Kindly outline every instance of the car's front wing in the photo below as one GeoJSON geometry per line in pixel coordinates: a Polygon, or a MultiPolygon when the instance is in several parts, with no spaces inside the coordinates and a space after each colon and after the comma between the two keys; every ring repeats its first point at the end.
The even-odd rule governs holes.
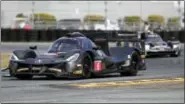
{"type": "Polygon", "coordinates": [[[38,65],[32,64],[28,64],[20,63],[18,64],[19,66],[17,70],[13,72],[16,74],[14,75],[20,74],[25,75],[23,74],[39,75],[53,75],[57,77],[63,76],[76,75],[80,75],[82,72],[82,65],[80,64],[76,64],[76,62],[61,62],[63,63],[51,64],[36,64],[38,65]]]}

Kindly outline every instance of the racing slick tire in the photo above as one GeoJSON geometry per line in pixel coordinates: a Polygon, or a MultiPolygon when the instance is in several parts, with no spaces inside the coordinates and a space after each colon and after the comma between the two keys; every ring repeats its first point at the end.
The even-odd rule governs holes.
{"type": "Polygon", "coordinates": [[[124,72],[120,72],[120,75],[123,76],[136,76],[138,72],[139,66],[138,64],[139,56],[137,52],[134,52],[132,55],[130,63],[129,70],[124,72]]]}
{"type": "Polygon", "coordinates": [[[28,74],[23,75],[19,75],[15,74],[16,69],[18,68],[18,64],[13,62],[10,62],[9,67],[9,72],[10,76],[13,76],[17,78],[17,79],[26,80],[32,79],[33,76],[28,74]]]}
{"type": "Polygon", "coordinates": [[[92,74],[91,69],[92,71],[92,59],[88,54],[84,54],[84,56],[82,60],[82,64],[81,62],[83,70],[82,71],[83,78],[87,78],[85,79],[90,78],[91,78],[92,74]]]}
{"type": "Polygon", "coordinates": [[[182,51],[175,51],[175,53],[171,54],[170,57],[176,57],[180,56],[181,52],[182,51]]]}
{"type": "Polygon", "coordinates": [[[18,64],[14,62],[10,62],[9,67],[9,72],[10,76],[13,76],[19,79],[24,80],[28,80],[32,79],[33,76],[28,74],[23,75],[19,75],[15,74],[16,69],[18,68],[18,64]]]}

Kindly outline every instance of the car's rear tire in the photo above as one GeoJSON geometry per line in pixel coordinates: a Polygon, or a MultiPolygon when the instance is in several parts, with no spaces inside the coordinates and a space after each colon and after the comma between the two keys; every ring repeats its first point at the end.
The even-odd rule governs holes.
{"type": "Polygon", "coordinates": [[[26,74],[22,75],[21,74],[19,75],[15,75],[16,78],[22,80],[31,80],[33,76],[33,75],[26,74]]]}
{"type": "Polygon", "coordinates": [[[176,51],[176,52],[170,55],[170,57],[176,57],[180,56],[181,52],[180,51],[176,51]]]}
{"type": "Polygon", "coordinates": [[[83,69],[82,72],[83,70],[82,74],[84,78],[90,78],[92,74],[91,69],[92,71],[92,62],[91,57],[87,54],[86,54],[83,59],[82,62],[83,69]]]}
{"type": "Polygon", "coordinates": [[[131,58],[130,64],[132,64],[128,67],[131,68],[129,70],[124,72],[120,72],[120,75],[123,76],[136,76],[138,72],[139,66],[138,62],[139,58],[139,56],[136,51],[135,54],[134,52],[131,58]]]}

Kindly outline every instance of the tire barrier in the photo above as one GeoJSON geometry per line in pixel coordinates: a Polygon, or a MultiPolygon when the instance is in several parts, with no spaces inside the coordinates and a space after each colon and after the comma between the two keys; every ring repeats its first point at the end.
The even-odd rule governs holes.
{"type": "MultiPolygon", "coordinates": [[[[71,32],[78,32],[90,35],[106,34],[112,37],[117,33],[115,32],[126,33],[132,33],[134,32],[122,31],[103,31],[97,30],[99,31],[93,30],[30,30],[14,29],[15,30],[9,29],[1,29],[1,41],[4,42],[51,42],[55,40],[60,37],[61,37],[65,34],[71,32]]],[[[174,37],[182,42],[185,42],[185,31],[184,30],[180,31],[162,31],[157,33],[166,41],[169,40],[173,37],[174,37]]]]}

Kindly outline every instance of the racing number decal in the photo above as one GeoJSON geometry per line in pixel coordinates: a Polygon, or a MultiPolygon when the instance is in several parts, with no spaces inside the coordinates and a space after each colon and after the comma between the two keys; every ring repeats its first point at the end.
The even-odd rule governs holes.
{"type": "Polygon", "coordinates": [[[94,61],[94,66],[93,64],[94,68],[94,72],[95,70],[97,72],[102,70],[102,61],[94,61]]]}

